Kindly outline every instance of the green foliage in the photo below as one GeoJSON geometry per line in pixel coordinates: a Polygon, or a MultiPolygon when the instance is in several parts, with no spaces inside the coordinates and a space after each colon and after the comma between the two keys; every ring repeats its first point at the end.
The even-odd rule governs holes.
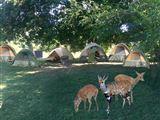
{"type": "Polygon", "coordinates": [[[79,50],[83,48],[87,42],[94,41],[102,45],[107,47],[114,43],[118,43],[123,42],[127,44],[136,43],[136,46],[148,55],[152,60],[155,59],[155,51],[159,50],[160,46],[160,31],[159,33],[160,23],[159,21],[160,17],[160,0],[140,0],[136,2],[132,0],[99,0],[72,0],[68,1],[64,0],[47,0],[43,1],[37,0],[23,0],[19,1],[14,0],[6,2],[2,0],[2,4],[0,8],[0,40],[4,41],[9,40],[17,40],[20,42],[28,44],[32,42],[41,44],[43,46],[48,46],[44,48],[49,48],[56,45],[63,44],[70,45],[73,50],[79,50]],[[127,31],[124,31],[120,28],[124,25],[128,25],[127,31]]]}
{"type": "Polygon", "coordinates": [[[151,59],[151,60],[155,60],[158,58],[155,55],[156,51],[160,50],[160,34],[159,30],[160,26],[160,20],[159,22],[160,16],[160,1],[156,0],[149,0],[145,3],[141,4],[140,5],[133,8],[132,9],[141,15],[143,19],[142,19],[140,23],[143,24],[144,28],[145,38],[144,37],[140,43],[140,46],[139,46],[144,52],[148,53],[148,54],[151,59]]]}
{"type": "Polygon", "coordinates": [[[0,16],[1,20],[1,24],[0,25],[2,26],[1,30],[6,36],[5,35],[5,40],[8,40],[19,39],[20,42],[31,42],[45,44],[46,42],[53,43],[53,41],[56,36],[56,25],[52,24],[51,23],[52,17],[49,13],[53,6],[57,4],[57,2],[56,0],[52,1],[41,1],[37,0],[31,1],[27,0],[23,0],[22,2],[13,3],[12,1],[8,2],[4,2],[1,7],[2,7],[0,16]]]}

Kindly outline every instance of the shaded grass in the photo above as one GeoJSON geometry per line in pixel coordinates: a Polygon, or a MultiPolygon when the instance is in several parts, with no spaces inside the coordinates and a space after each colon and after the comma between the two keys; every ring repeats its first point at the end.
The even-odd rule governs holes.
{"type": "Polygon", "coordinates": [[[125,68],[121,66],[107,65],[89,65],[77,67],[74,67],[71,69],[62,68],[58,69],[32,68],[13,67],[8,64],[1,64],[1,71],[3,82],[7,87],[2,90],[3,94],[2,97],[3,101],[3,105],[0,111],[0,117],[3,120],[107,120],[105,119],[114,120],[152,120],[159,120],[160,118],[160,81],[160,67],[156,66],[152,66],[151,69],[137,68],[125,68]],[[130,108],[127,104],[124,109],[121,108],[122,104],[122,100],[120,97],[117,102],[113,99],[110,116],[107,116],[105,111],[106,105],[105,98],[100,91],[98,97],[98,102],[101,110],[97,112],[94,102],[90,113],[83,109],[83,103],[80,107],[80,111],[77,113],[74,112],[73,105],[73,101],[76,94],[78,90],[82,87],[87,84],[93,84],[98,87],[97,75],[109,74],[109,78],[108,82],[113,81],[114,76],[120,73],[124,73],[130,75],[134,77],[136,76],[134,70],[141,72],[145,71],[146,73],[144,77],[145,82],[141,82],[135,87],[134,91],[134,102],[130,108]]]}

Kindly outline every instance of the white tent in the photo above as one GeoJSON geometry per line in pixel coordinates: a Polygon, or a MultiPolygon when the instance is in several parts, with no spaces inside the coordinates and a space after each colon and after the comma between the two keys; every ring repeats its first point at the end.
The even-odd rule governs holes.
{"type": "Polygon", "coordinates": [[[82,51],[80,55],[80,60],[87,61],[91,48],[95,48],[96,50],[95,54],[97,61],[105,61],[107,58],[105,53],[102,47],[99,45],[95,43],[90,43],[86,45],[86,46],[82,51]]]}
{"type": "Polygon", "coordinates": [[[124,60],[126,57],[130,52],[129,48],[124,44],[122,43],[118,44],[112,49],[110,56],[109,54],[110,58],[109,56],[109,61],[116,61],[117,62],[124,61],[124,60]]]}
{"type": "Polygon", "coordinates": [[[48,60],[56,61],[61,59],[62,57],[67,56],[68,56],[69,60],[73,60],[74,57],[73,56],[67,49],[63,47],[58,47],[60,48],[54,48],[56,49],[52,50],[47,59],[48,60]]]}
{"type": "Polygon", "coordinates": [[[63,47],[58,47],[60,48],[55,48],[50,54],[46,60],[56,62],[61,62],[62,64],[62,65],[66,66],[70,66],[72,62],[72,61],[74,58],[72,54],[65,48],[63,47]]]}

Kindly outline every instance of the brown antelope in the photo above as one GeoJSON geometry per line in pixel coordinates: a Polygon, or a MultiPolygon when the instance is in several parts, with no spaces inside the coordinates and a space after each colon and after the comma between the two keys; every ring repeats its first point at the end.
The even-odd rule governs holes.
{"type": "Polygon", "coordinates": [[[122,107],[124,107],[126,99],[128,100],[129,106],[130,104],[130,97],[128,95],[128,91],[131,89],[130,86],[127,85],[120,81],[120,82],[115,81],[107,84],[106,86],[105,81],[109,78],[104,76],[103,78],[99,76],[98,75],[98,79],[100,87],[100,88],[103,92],[108,102],[108,106],[107,111],[109,115],[109,113],[111,100],[112,98],[112,96],[118,95],[122,96],[123,100],[123,104],[122,107]]]}
{"type": "Polygon", "coordinates": [[[84,103],[84,107],[86,110],[86,103],[88,99],[89,105],[89,106],[88,110],[89,112],[92,104],[92,100],[91,102],[92,96],[94,99],[96,104],[97,110],[98,111],[99,110],[97,100],[98,90],[94,85],[90,84],[88,85],[87,85],[80,89],[77,94],[74,100],[74,106],[75,112],[78,112],[80,103],[83,101],[84,103]]]}
{"type": "Polygon", "coordinates": [[[124,82],[124,84],[131,86],[131,90],[129,91],[131,96],[131,102],[133,102],[133,91],[132,90],[136,84],[140,81],[144,81],[144,78],[143,77],[145,72],[141,73],[136,72],[137,76],[136,78],[133,78],[130,76],[122,74],[117,75],[114,79],[116,80],[114,81],[120,82],[124,82]]]}

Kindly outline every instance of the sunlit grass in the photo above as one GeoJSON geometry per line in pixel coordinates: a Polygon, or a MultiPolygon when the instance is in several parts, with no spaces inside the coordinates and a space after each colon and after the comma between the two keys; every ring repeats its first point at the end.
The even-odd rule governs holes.
{"type": "Polygon", "coordinates": [[[17,75],[21,75],[34,74],[40,72],[40,70],[35,70],[37,71],[22,71],[16,72],[17,75]]]}
{"type": "Polygon", "coordinates": [[[7,85],[5,84],[0,84],[0,90],[1,90],[7,87],[7,85]]]}

